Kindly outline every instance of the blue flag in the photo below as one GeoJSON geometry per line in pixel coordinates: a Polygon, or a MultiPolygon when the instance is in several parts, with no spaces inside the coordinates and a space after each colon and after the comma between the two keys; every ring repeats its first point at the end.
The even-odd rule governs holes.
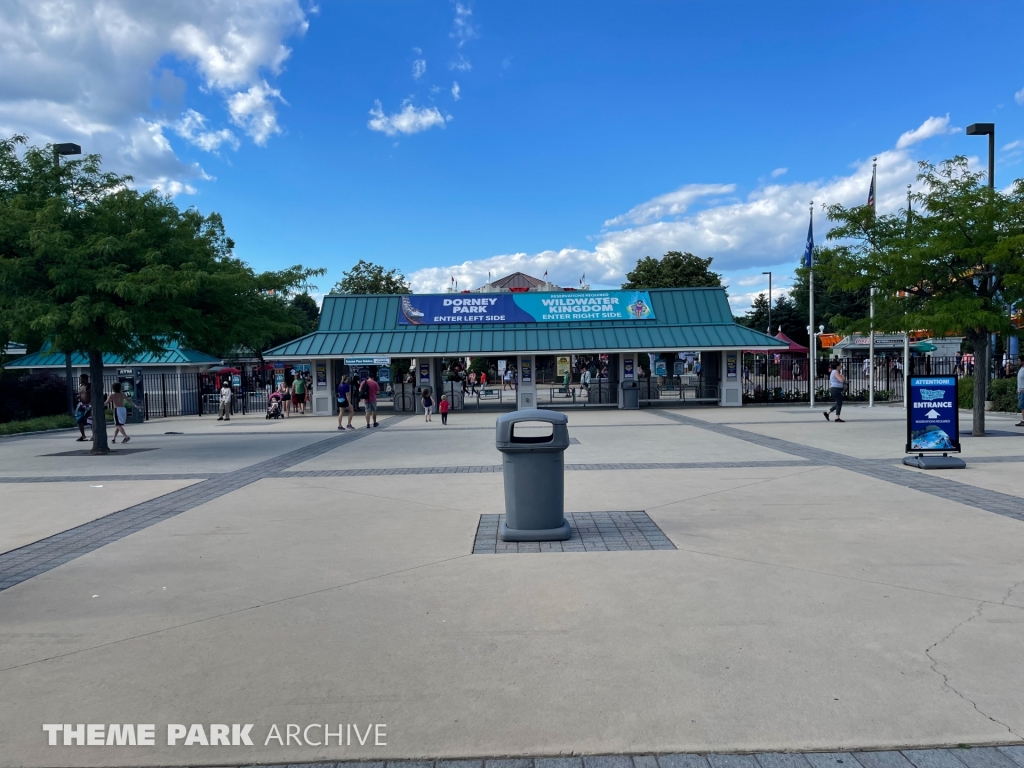
{"type": "Polygon", "coordinates": [[[813,249],[814,245],[813,236],[813,212],[811,216],[804,253],[801,260],[801,266],[806,268],[809,267],[813,267],[813,249]]]}

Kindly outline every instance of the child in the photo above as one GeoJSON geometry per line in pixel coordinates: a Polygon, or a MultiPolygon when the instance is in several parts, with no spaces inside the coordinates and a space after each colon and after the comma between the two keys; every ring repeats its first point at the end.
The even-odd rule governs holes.
{"type": "Polygon", "coordinates": [[[107,396],[104,406],[111,408],[113,412],[115,428],[113,437],[111,442],[116,444],[116,439],[119,433],[123,436],[123,443],[129,442],[130,438],[125,431],[124,426],[126,419],[126,415],[125,396],[122,392],[122,387],[120,382],[114,382],[112,385],[112,393],[107,396]]]}
{"type": "Polygon", "coordinates": [[[422,394],[422,403],[424,410],[426,423],[431,421],[431,413],[433,405],[433,402],[428,389],[424,388],[422,394]]]}
{"type": "Polygon", "coordinates": [[[439,405],[439,411],[441,415],[442,424],[445,425],[447,424],[447,419],[449,408],[449,404],[447,399],[447,395],[442,395],[439,405]]]}

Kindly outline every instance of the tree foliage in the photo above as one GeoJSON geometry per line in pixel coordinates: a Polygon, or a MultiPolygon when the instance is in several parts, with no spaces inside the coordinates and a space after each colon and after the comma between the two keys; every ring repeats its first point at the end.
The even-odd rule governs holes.
{"type": "MultiPolygon", "coordinates": [[[[250,329],[274,324],[276,306],[269,297],[284,296],[307,285],[309,277],[324,272],[296,266],[283,271],[258,274],[233,254],[233,244],[218,213],[203,215],[193,208],[181,211],[170,198],[153,191],[141,193],[129,187],[130,178],[103,172],[98,154],[64,163],[58,179],[51,148],[27,147],[20,156],[18,150],[26,138],[18,136],[0,142],[0,325],[13,338],[44,338],[56,352],[88,352],[92,381],[101,383],[104,352],[130,358],[144,351],[160,352],[171,339],[196,348],[216,351],[244,342],[250,329]]],[[[104,419],[95,419],[93,452],[108,452],[104,419]]]]}
{"type": "Polygon", "coordinates": [[[647,256],[637,262],[636,267],[626,274],[627,281],[621,286],[626,289],[677,288],[684,287],[721,287],[721,275],[710,270],[712,258],[701,258],[688,252],[669,251],[660,260],[647,256]]]}
{"type": "MultiPolygon", "coordinates": [[[[832,245],[822,250],[823,260],[814,270],[828,290],[863,291],[875,285],[875,329],[882,331],[928,330],[939,335],[955,333],[966,336],[976,351],[976,370],[988,371],[988,334],[1011,331],[1007,308],[1024,297],[1024,180],[1017,180],[1008,194],[990,190],[983,182],[984,174],[971,171],[966,158],[959,156],[939,164],[921,163],[918,178],[923,191],[912,196],[916,211],[876,216],[869,206],[847,208],[837,205],[828,208],[829,218],[838,224],[827,235],[832,245]]],[[[988,376],[975,377],[974,434],[984,434],[984,403],[988,376]]],[[[848,318],[844,331],[868,331],[869,320],[848,318]]]]}
{"type": "Polygon", "coordinates": [[[343,278],[334,287],[331,293],[340,294],[358,295],[395,294],[408,294],[412,292],[411,288],[402,272],[397,269],[385,270],[383,266],[360,260],[357,264],[343,274],[343,278]]]}

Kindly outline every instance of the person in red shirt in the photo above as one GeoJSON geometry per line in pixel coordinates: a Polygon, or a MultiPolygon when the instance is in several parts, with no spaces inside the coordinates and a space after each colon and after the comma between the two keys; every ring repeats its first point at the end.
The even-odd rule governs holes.
{"type": "Polygon", "coordinates": [[[487,376],[486,372],[480,372],[480,383],[481,389],[486,388],[487,384],[487,376]]]}
{"type": "Polygon", "coordinates": [[[371,414],[373,422],[372,427],[376,428],[378,426],[377,419],[377,396],[379,392],[379,386],[376,381],[368,377],[360,386],[360,393],[365,402],[364,407],[365,407],[366,427],[371,428],[371,414]]]}
{"type": "Polygon", "coordinates": [[[447,395],[442,395],[439,404],[438,408],[441,415],[441,420],[443,425],[447,425],[447,418],[449,410],[449,403],[447,399],[447,395]]]}

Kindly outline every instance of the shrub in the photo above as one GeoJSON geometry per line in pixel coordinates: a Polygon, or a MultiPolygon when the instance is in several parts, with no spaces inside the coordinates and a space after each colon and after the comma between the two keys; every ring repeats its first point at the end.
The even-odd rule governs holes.
{"type": "Polygon", "coordinates": [[[57,429],[71,428],[75,427],[75,420],[70,416],[63,414],[55,416],[49,416],[9,422],[0,424],[0,435],[8,435],[57,429]]]}
{"type": "MultiPolygon", "coordinates": [[[[994,411],[1013,412],[1017,411],[1017,400],[1016,377],[1011,378],[993,380],[990,385],[989,395],[994,403],[994,411]]],[[[973,409],[973,376],[961,377],[958,383],[959,390],[958,399],[960,409],[973,409]]]]}

